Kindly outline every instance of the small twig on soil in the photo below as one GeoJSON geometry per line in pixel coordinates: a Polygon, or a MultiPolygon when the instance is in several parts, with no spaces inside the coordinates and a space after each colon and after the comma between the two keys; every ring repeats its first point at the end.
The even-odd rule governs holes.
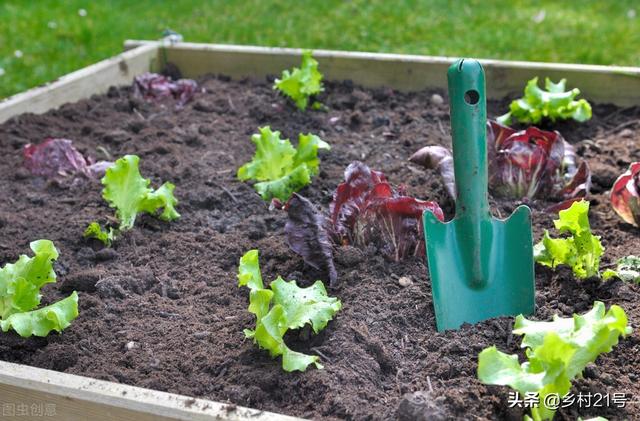
{"type": "Polygon", "coordinates": [[[238,199],[225,187],[222,185],[212,180],[211,183],[212,184],[223,190],[231,199],[234,203],[238,203],[238,199]]]}
{"type": "Polygon", "coordinates": [[[230,96],[227,97],[229,106],[234,112],[236,110],[234,105],[230,96]]]}
{"type": "Polygon", "coordinates": [[[396,373],[396,383],[398,391],[398,395],[401,396],[402,396],[402,390],[400,382],[399,377],[402,372],[402,369],[398,369],[398,370],[396,373]]]}
{"type": "Polygon", "coordinates": [[[133,112],[143,121],[144,121],[147,119],[135,108],[134,107],[133,112]]]}
{"type": "Polygon", "coordinates": [[[134,237],[131,237],[131,242],[133,246],[133,248],[134,254],[137,259],[139,258],[137,245],[134,237]]]}
{"type": "Polygon", "coordinates": [[[632,120],[624,123],[620,124],[612,129],[606,131],[602,134],[596,140],[605,138],[606,137],[612,134],[614,134],[623,129],[640,123],[640,120],[632,120]]]}
{"type": "Polygon", "coordinates": [[[333,364],[333,363],[332,359],[327,356],[318,349],[319,348],[312,347],[311,350],[318,354],[320,356],[325,360],[330,363],[333,364]]]}
{"type": "Polygon", "coordinates": [[[427,376],[427,381],[429,389],[429,390],[432,394],[434,391],[430,378],[430,376],[427,376]]]}
{"type": "Polygon", "coordinates": [[[440,130],[442,134],[446,136],[446,132],[445,132],[444,128],[440,119],[437,119],[437,121],[439,129],[440,130]]]}
{"type": "Polygon", "coordinates": [[[613,117],[621,113],[634,110],[634,109],[638,106],[634,105],[632,106],[623,108],[619,108],[619,109],[607,115],[602,118],[602,121],[607,121],[609,120],[613,117]]]}
{"type": "Polygon", "coordinates": [[[507,342],[507,346],[511,346],[511,345],[513,338],[513,332],[511,331],[510,330],[508,335],[507,342]]]}

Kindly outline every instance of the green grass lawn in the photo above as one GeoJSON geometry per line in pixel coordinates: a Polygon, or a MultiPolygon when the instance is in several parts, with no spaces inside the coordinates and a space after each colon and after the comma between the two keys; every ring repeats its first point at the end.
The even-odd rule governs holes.
{"type": "Polygon", "coordinates": [[[520,0],[516,1],[481,0],[467,1],[428,0],[422,1],[341,1],[335,0],[299,1],[278,1],[114,0],[110,1],[46,0],[0,0],[0,97],[11,95],[120,52],[125,38],[157,39],[167,27],[183,34],[187,41],[389,52],[543,61],[630,65],[640,66],[640,4],[637,0],[597,1],[520,0]]]}

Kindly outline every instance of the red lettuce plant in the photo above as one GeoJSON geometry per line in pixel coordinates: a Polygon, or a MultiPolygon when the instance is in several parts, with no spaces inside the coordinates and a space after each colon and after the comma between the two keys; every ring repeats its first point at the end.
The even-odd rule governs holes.
{"type": "Polygon", "coordinates": [[[443,212],[436,202],[419,200],[406,195],[404,187],[393,188],[382,172],[372,170],[362,162],[354,161],[345,169],[345,181],[336,188],[330,208],[331,220],[331,231],[335,240],[342,244],[351,244],[362,246],[372,243],[378,245],[384,255],[398,261],[408,256],[424,254],[424,238],[422,228],[422,215],[425,210],[432,211],[440,220],[444,220],[443,212]]]}
{"type": "Polygon", "coordinates": [[[133,89],[134,95],[149,101],[157,101],[171,97],[177,101],[176,107],[181,108],[193,98],[198,89],[198,85],[194,80],[188,79],[180,79],[174,81],[163,75],[147,72],[134,78],[133,89]]]}
{"type": "Polygon", "coordinates": [[[640,227],[640,162],[632,162],[628,170],[617,178],[613,185],[611,192],[611,204],[616,213],[626,222],[640,227]]]}
{"type": "MultiPolygon", "coordinates": [[[[489,170],[489,189],[495,196],[526,201],[543,198],[560,202],[546,210],[556,212],[569,206],[573,202],[586,196],[590,187],[590,172],[586,162],[577,165],[575,150],[557,131],[544,131],[532,126],[523,131],[518,131],[490,120],[487,124],[487,134],[489,170]]],[[[419,150],[409,159],[413,162],[439,171],[450,194],[455,198],[455,182],[453,174],[453,163],[451,152],[441,147],[429,146],[419,150]]]]}
{"type": "Polygon", "coordinates": [[[36,145],[28,144],[23,148],[24,166],[34,175],[44,177],[48,179],[59,180],[67,176],[80,174],[92,178],[97,178],[101,176],[112,163],[105,161],[101,161],[94,163],[89,159],[85,158],[73,145],[72,140],[57,138],[47,138],[43,143],[36,145]]]}

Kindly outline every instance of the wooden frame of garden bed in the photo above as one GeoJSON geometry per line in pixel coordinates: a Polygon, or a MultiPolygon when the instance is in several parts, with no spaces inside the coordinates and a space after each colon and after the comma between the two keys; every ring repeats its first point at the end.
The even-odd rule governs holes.
{"type": "MultiPolygon", "coordinates": [[[[231,405],[108,382],[0,361],[0,419],[4,410],[23,411],[42,411],[44,419],[83,420],[175,420],[179,419],[198,420],[222,419],[231,420],[285,420],[294,418],[231,405]]],[[[284,69],[298,64],[301,50],[228,45],[182,43],[172,44],[162,41],[126,41],[126,52],[62,77],[56,81],[0,101],[0,123],[26,112],[42,113],[65,104],[105,92],[110,86],[130,84],[133,77],[146,71],[158,71],[167,62],[175,64],[185,77],[195,78],[208,73],[228,75],[237,78],[277,75],[284,69]]],[[[625,67],[481,60],[486,70],[488,94],[489,98],[500,98],[508,94],[521,93],[526,81],[535,76],[557,79],[568,78],[570,86],[579,86],[585,98],[591,101],[627,106],[640,105],[640,68],[625,67]]],[[[315,50],[313,55],[319,59],[321,69],[327,79],[342,80],[348,79],[368,87],[389,87],[406,91],[434,88],[446,89],[446,70],[453,58],[315,50]]]]}

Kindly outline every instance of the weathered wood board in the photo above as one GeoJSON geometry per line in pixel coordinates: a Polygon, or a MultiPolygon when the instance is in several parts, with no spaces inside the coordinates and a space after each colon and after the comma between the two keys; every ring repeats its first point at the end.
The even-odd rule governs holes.
{"type": "MultiPolygon", "coordinates": [[[[579,87],[583,97],[591,101],[603,103],[613,103],[620,106],[640,105],[640,68],[629,67],[508,61],[480,59],[486,70],[487,91],[489,97],[498,99],[510,94],[521,95],[527,81],[538,75],[542,84],[546,76],[555,81],[566,78],[570,88],[579,87]]],[[[320,67],[326,79],[341,80],[351,80],[366,87],[379,87],[384,86],[406,91],[413,91],[428,88],[439,88],[447,90],[446,71],[455,58],[392,54],[314,50],[314,56],[320,63],[320,67]]],[[[299,65],[302,50],[230,45],[179,43],[174,45],[167,45],[160,57],[177,65],[185,77],[195,78],[208,73],[223,74],[238,78],[245,77],[264,77],[268,75],[280,75],[283,69],[299,65]]],[[[125,44],[130,47],[149,44],[144,41],[129,41],[125,44]]]]}
{"type": "Polygon", "coordinates": [[[293,421],[297,419],[290,417],[236,406],[130,386],[15,364],[0,361],[0,419],[14,419],[40,419],[72,421],[121,421],[220,420],[293,421]]]}

